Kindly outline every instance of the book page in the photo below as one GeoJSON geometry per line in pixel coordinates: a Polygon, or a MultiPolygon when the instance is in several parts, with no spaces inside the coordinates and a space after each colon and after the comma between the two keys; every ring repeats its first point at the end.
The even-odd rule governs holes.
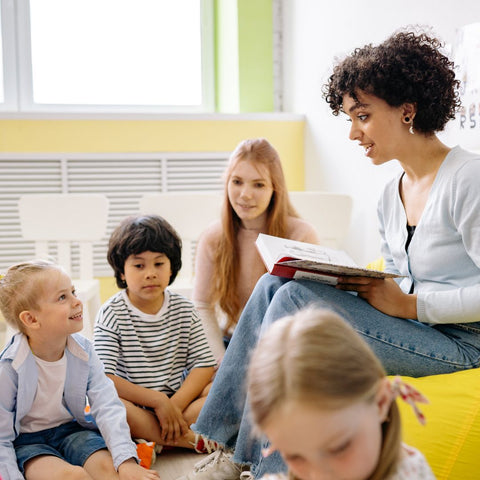
{"type": "Polygon", "coordinates": [[[256,244],[260,254],[269,272],[290,278],[294,275],[294,278],[307,278],[309,274],[326,283],[333,283],[331,276],[350,276],[382,278],[395,277],[399,275],[358,267],[351,257],[344,251],[298,241],[263,234],[259,234],[256,244]],[[276,269],[279,273],[275,273],[276,267],[290,267],[285,269],[276,269]],[[325,279],[319,278],[322,273],[326,275],[325,279]]]}
{"type": "Polygon", "coordinates": [[[307,271],[297,270],[293,277],[296,280],[311,280],[320,282],[325,284],[332,285],[336,285],[338,282],[337,277],[328,275],[322,275],[318,273],[306,272],[307,271]]]}
{"type": "Polygon", "coordinates": [[[284,257],[291,257],[294,259],[304,260],[318,263],[337,264],[354,267],[358,267],[351,257],[345,252],[340,250],[336,250],[318,245],[304,243],[300,245],[290,244],[284,244],[281,252],[284,257]]]}
{"type": "Polygon", "coordinates": [[[290,260],[281,262],[277,262],[282,265],[314,272],[319,272],[332,275],[345,276],[351,276],[381,278],[398,277],[398,275],[364,268],[339,264],[335,264],[325,263],[300,259],[302,260],[290,260]]]}

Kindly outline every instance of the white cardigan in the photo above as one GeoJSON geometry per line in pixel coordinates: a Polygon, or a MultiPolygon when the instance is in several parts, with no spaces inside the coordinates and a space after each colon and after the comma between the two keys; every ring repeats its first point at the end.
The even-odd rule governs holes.
{"type": "Polygon", "coordinates": [[[402,173],[387,184],[378,203],[378,212],[382,242],[382,251],[386,264],[385,271],[397,273],[406,277],[399,282],[403,292],[408,293],[413,282],[417,300],[418,321],[435,324],[480,322],[480,155],[468,152],[457,146],[448,153],[439,170],[432,186],[425,207],[410,244],[408,254],[405,250],[407,220],[399,189],[402,173]]]}

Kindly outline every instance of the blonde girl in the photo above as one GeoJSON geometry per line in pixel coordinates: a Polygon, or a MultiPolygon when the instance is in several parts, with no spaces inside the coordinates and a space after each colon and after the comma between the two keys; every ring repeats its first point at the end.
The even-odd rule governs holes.
{"type": "MultiPolygon", "coordinates": [[[[385,375],[385,370],[370,348],[348,323],[332,311],[308,309],[275,322],[260,341],[252,356],[248,376],[248,389],[253,420],[259,430],[267,436],[271,443],[266,455],[278,449],[289,468],[289,478],[299,480],[328,479],[359,480],[430,479],[434,477],[423,456],[417,451],[401,443],[401,421],[395,397],[400,388],[410,401],[426,401],[422,396],[396,378],[392,383],[385,375]]],[[[254,478],[249,474],[243,473],[241,478],[254,478]]],[[[277,475],[263,478],[285,478],[277,475]]]]}
{"type": "Polygon", "coordinates": [[[257,281],[266,271],[255,247],[255,241],[259,233],[265,233],[281,237],[314,243],[318,241],[317,234],[312,226],[299,218],[289,199],[285,180],[278,152],[265,138],[244,140],[237,146],[231,155],[224,177],[224,198],[221,219],[207,228],[200,238],[197,250],[193,300],[204,322],[208,337],[215,355],[219,357],[223,354],[224,348],[217,318],[217,312],[224,318],[223,333],[226,337],[230,336],[247,301],[257,281]]]}

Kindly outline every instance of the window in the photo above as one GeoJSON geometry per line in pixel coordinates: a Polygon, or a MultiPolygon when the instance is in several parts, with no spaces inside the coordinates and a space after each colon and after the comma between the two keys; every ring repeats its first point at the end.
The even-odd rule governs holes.
{"type": "MultiPolygon", "coordinates": [[[[7,75],[11,75],[10,69],[15,65],[19,95],[14,110],[24,112],[41,111],[116,112],[213,111],[213,0],[1,0],[3,25],[16,25],[12,32],[16,41],[7,48],[4,41],[9,29],[2,29],[4,58],[10,60],[5,69],[7,75]]],[[[9,96],[8,86],[5,82],[5,97],[9,96]]]]}

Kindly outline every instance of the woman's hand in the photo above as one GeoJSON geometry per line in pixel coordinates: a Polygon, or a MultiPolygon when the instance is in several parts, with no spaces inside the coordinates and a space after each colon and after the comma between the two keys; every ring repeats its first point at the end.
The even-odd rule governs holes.
{"type": "Polygon", "coordinates": [[[388,315],[403,318],[416,319],[417,315],[416,304],[417,296],[413,294],[405,294],[400,288],[396,282],[391,278],[382,279],[366,277],[339,277],[336,288],[343,290],[357,292],[359,297],[364,299],[371,305],[380,311],[388,315]]]}
{"type": "Polygon", "coordinates": [[[157,401],[153,407],[159,422],[161,431],[162,437],[166,444],[174,444],[177,440],[188,432],[189,427],[183,417],[181,410],[163,393],[157,392],[159,393],[157,401]]]}

